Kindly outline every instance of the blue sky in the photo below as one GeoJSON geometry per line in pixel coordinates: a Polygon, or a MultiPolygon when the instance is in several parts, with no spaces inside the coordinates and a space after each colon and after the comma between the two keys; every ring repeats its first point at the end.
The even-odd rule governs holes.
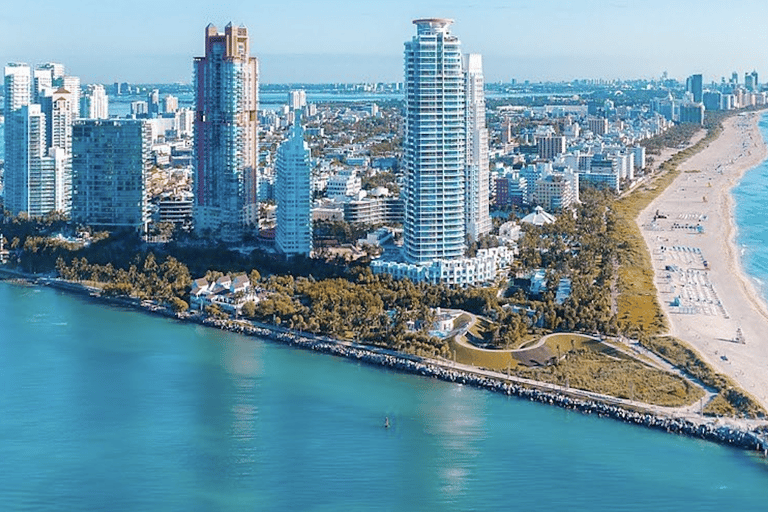
{"type": "Polygon", "coordinates": [[[260,60],[262,82],[345,82],[402,80],[402,44],[415,33],[411,20],[420,17],[447,17],[456,20],[452,31],[461,38],[464,51],[484,54],[486,80],[566,80],[576,78],[651,78],[667,70],[671,76],[681,78],[698,71],[708,80],[755,69],[768,79],[768,32],[765,28],[768,3],[763,0],[716,1],[712,0],[587,0],[573,1],[551,0],[390,0],[386,1],[302,0],[235,0],[221,3],[210,0],[69,0],[58,2],[46,0],[0,0],[0,61],[42,62],[59,61],[85,82],[190,82],[193,57],[203,53],[203,30],[210,21],[221,28],[229,21],[249,27],[253,52],[260,60]]]}

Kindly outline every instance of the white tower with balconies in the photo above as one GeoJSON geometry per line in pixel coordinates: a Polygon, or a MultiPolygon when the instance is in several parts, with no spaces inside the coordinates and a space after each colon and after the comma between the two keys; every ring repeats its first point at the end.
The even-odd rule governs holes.
{"type": "Polygon", "coordinates": [[[451,19],[430,18],[414,20],[418,34],[405,44],[405,132],[404,143],[405,187],[404,251],[407,262],[424,265],[437,260],[449,260],[463,257],[465,248],[465,181],[466,147],[465,81],[462,66],[461,46],[458,38],[450,33],[451,19]]]}
{"type": "Polygon", "coordinates": [[[465,201],[466,231],[471,241],[476,241],[481,237],[490,233],[492,226],[489,211],[489,178],[490,180],[488,133],[485,116],[484,80],[482,66],[482,56],[478,54],[468,54],[464,56],[466,119],[466,138],[465,201]]]}

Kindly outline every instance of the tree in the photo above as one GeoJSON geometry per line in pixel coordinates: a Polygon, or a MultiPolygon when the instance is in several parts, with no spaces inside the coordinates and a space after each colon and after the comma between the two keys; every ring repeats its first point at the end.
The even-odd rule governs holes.
{"type": "Polygon", "coordinates": [[[242,315],[248,318],[253,318],[256,313],[256,303],[252,301],[248,301],[243,304],[241,311],[242,315]]]}
{"type": "Polygon", "coordinates": [[[170,300],[171,307],[175,313],[180,313],[185,311],[190,308],[187,302],[177,297],[172,297],[170,300]]]}

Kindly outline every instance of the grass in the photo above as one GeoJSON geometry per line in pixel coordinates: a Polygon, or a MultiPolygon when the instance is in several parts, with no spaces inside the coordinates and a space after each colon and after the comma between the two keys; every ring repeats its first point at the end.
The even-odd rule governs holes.
{"type": "Polygon", "coordinates": [[[456,362],[504,372],[510,367],[514,372],[519,366],[518,361],[512,356],[510,351],[481,349],[456,342],[454,338],[449,339],[449,348],[453,358],[456,362]]]}
{"type": "Polygon", "coordinates": [[[543,368],[523,369],[517,373],[522,376],[538,380],[604,394],[620,398],[636,400],[646,403],[664,406],[680,406],[691,405],[704,396],[704,390],[681,377],[646,365],[619,352],[623,356],[618,358],[605,352],[583,348],[571,351],[559,364],[543,368]]]}
{"type": "Polygon", "coordinates": [[[754,398],[744,391],[731,378],[719,373],[702,359],[699,354],[679,340],[670,336],[643,338],[639,341],[649,349],[660,355],[704,384],[718,392],[717,396],[705,407],[704,412],[713,415],[725,416],[764,417],[765,411],[754,398]]]}
{"type": "Polygon", "coordinates": [[[552,353],[564,357],[558,364],[543,368],[529,368],[519,363],[512,352],[503,350],[488,350],[457,343],[454,339],[449,341],[450,351],[457,362],[486,368],[507,373],[508,369],[514,375],[618,397],[638,400],[655,405],[678,406],[693,404],[705,394],[703,390],[678,376],[652,367],[644,362],[592,337],[579,334],[560,333],[546,336],[544,343],[552,353]]]}

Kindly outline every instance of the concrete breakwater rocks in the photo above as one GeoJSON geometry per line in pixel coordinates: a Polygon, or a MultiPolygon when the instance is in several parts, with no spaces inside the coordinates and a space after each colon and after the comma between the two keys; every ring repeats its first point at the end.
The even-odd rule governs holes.
{"type": "Polygon", "coordinates": [[[279,327],[263,325],[253,325],[216,319],[206,318],[199,321],[203,324],[243,334],[268,338],[281,342],[325,353],[357,360],[368,364],[382,366],[396,370],[476,387],[508,395],[579,411],[585,414],[592,414],[671,433],[675,433],[748,450],[766,451],[768,446],[758,433],[724,426],[717,426],[707,423],[698,423],[685,419],[660,415],[645,411],[636,411],[590,399],[578,398],[555,392],[542,390],[466,371],[462,371],[425,361],[421,358],[376,347],[359,345],[318,336],[297,334],[279,327]]]}

